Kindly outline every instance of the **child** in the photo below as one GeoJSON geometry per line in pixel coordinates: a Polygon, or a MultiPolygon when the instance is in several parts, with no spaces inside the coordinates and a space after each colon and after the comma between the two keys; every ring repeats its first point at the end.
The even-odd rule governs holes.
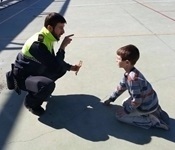
{"type": "Polygon", "coordinates": [[[118,108],[116,114],[116,118],[120,121],[133,125],[147,129],[151,127],[161,128],[162,129],[169,130],[169,117],[166,112],[163,111],[159,105],[158,98],[156,93],[149,82],[145,79],[145,78],[134,66],[139,58],[140,54],[138,49],[136,46],[132,45],[127,45],[123,47],[122,47],[117,50],[117,56],[116,61],[119,67],[119,68],[123,68],[125,71],[124,76],[120,83],[116,88],[114,92],[111,95],[108,100],[105,101],[104,104],[108,105],[112,102],[113,102],[126,90],[128,90],[130,97],[123,101],[123,107],[118,108]]]}

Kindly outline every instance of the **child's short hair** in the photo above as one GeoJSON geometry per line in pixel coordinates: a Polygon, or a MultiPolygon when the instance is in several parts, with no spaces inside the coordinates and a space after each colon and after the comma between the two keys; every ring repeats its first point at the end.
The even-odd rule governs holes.
{"type": "Polygon", "coordinates": [[[116,53],[121,57],[123,61],[126,60],[131,61],[129,62],[133,65],[135,65],[135,64],[139,58],[140,56],[140,55],[139,51],[137,47],[131,44],[124,46],[118,49],[116,53]]]}

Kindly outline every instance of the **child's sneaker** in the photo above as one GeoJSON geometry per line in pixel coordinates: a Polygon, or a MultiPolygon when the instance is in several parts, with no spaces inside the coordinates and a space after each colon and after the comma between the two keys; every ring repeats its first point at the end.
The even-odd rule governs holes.
{"type": "Polygon", "coordinates": [[[159,121],[155,126],[156,128],[160,128],[165,130],[169,130],[169,129],[168,125],[161,120],[160,119],[160,123],[159,121]]]}
{"type": "Polygon", "coordinates": [[[159,107],[155,112],[151,113],[158,118],[158,119],[163,121],[164,122],[168,125],[169,125],[169,116],[166,112],[162,110],[160,106],[159,107]]]}
{"type": "Polygon", "coordinates": [[[152,114],[149,115],[153,124],[153,127],[162,129],[167,130],[169,130],[169,128],[167,124],[162,120],[156,116],[152,114]]]}

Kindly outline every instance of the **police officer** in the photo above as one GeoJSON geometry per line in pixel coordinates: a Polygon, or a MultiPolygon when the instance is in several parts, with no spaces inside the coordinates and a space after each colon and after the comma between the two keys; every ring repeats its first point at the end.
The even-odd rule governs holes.
{"type": "Polygon", "coordinates": [[[12,64],[12,68],[11,72],[13,75],[15,81],[15,89],[18,93],[22,90],[27,91],[27,96],[26,94],[24,105],[34,114],[39,116],[43,114],[45,111],[41,106],[43,102],[50,96],[53,91],[55,87],[55,81],[59,78],[63,76],[67,71],[78,71],[80,67],[79,65],[71,65],[64,61],[65,53],[65,47],[71,42],[73,34],[65,37],[62,42],[59,49],[55,55],[53,47],[54,42],[58,41],[64,32],[64,28],[66,21],[64,17],[57,13],[53,12],[48,14],[45,19],[44,26],[41,31],[35,34],[25,42],[21,52],[18,54],[14,64],[12,64]]]}

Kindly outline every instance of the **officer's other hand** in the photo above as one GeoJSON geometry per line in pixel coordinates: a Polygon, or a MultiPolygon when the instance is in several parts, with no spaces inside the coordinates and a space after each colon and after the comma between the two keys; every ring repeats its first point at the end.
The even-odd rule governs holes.
{"type": "Polygon", "coordinates": [[[70,70],[73,71],[78,71],[80,67],[78,65],[74,65],[72,66],[71,66],[70,70]]]}
{"type": "Polygon", "coordinates": [[[75,71],[76,76],[77,75],[79,70],[81,66],[80,64],[76,65],[71,66],[70,70],[73,71],[75,71]]]}
{"type": "Polygon", "coordinates": [[[60,46],[61,47],[59,48],[64,50],[67,45],[70,44],[71,40],[72,42],[72,38],[71,37],[75,35],[73,34],[66,36],[63,40],[60,46]]]}
{"type": "Polygon", "coordinates": [[[80,67],[81,68],[83,61],[80,60],[78,65],[71,66],[70,70],[73,71],[75,71],[75,75],[77,75],[79,71],[80,67]]]}

